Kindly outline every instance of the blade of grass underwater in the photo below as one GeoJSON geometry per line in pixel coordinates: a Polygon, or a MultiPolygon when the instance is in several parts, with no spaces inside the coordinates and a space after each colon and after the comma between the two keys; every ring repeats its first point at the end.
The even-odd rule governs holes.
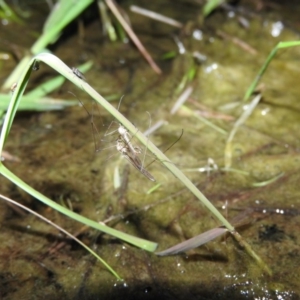
{"type": "Polygon", "coordinates": [[[5,81],[2,87],[3,90],[9,90],[13,83],[17,81],[18,80],[20,75],[22,72],[27,66],[31,59],[31,55],[25,55],[16,67],[5,81]]]}
{"type": "Polygon", "coordinates": [[[268,180],[261,182],[256,182],[252,184],[252,186],[257,187],[263,187],[273,183],[283,176],[284,176],[284,172],[282,172],[272,178],[268,180]]]}
{"type": "Polygon", "coordinates": [[[116,41],[117,39],[117,34],[115,29],[113,25],[112,24],[111,19],[107,12],[107,7],[104,3],[103,0],[98,0],[97,2],[99,9],[101,17],[103,29],[103,32],[106,33],[111,41],[116,41]]]}
{"type": "Polygon", "coordinates": [[[28,97],[35,98],[42,97],[53,91],[59,87],[65,82],[65,78],[62,76],[58,76],[54,78],[49,80],[46,82],[41,84],[34,89],[27,93],[23,97],[22,102],[24,101],[24,97],[28,97]]]}
{"type": "Polygon", "coordinates": [[[65,1],[60,1],[56,4],[54,8],[50,14],[45,24],[42,34],[32,47],[31,50],[32,54],[37,54],[40,52],[50,44],[56,41],[57,38],[63,29],[65,27],[73,20],[88,6],[94,1],[92,0],[85,0],[77,1],[63,0],[65,1]]]}
{"type": "Polygon", "coordinates": [[[52,8],[52,9],[45,22],[43,28],[43,32],[51,31],[52,29],[56,27],[58,23],[64,22],[62,19],[64,18],[66,14],[68,14],[70,10],[73,10],[73,6],[76,5],[83,5],[83,8],[79,7],[75,8],[75,11],[82,12],[83,10],[86,6],[85,5],[86,1],[85,0],[81,1],[80,1],[58,0],[52,8]]]}
{"type": "Polygon", "coordinates": [[[48,206],[71,218],[88,226],[96,229],[115,237],[120,239],[128,243],[136,246],[143,249],[152,252],[156,250],[157,244],[137,237],[132,236],[91,220],[72,211],[56,203],[34,189],[24,182],[10,171],[1,163],[0,166],[0,173],[12,182],[34,197],[48,206]]]}
{"type": "Polygon", "coordinates": [[[21,75],[16,87],[12,95],[12,97],[8,107],[4,123],[2,127],[2,129],[0,139],[0,155],[1,155],[5,141],[8,135],[15,115],[20,101],[21,99],[28,82],[30,75],[32,71],[32,67],[35,61],[31,60],[26,66],[26,67],[21,75]]]}
{"type": "Polygon", "coordinates": [[[203,8],[202,13],[204,16],[204,17],[208,16],[211,12],[223,3],[226,1],[224,0],[208,0],[204,7],[203,8]]]}
{"type": "MultiPolygon", "coordinates": [[[[46,51],[47,46],[55,42],[61,33],[62,30],[73,20],[87,7],[94,1],[92,0],[82,0],[78,1],[68,0],[62,0],[57,2],[49,16],[44,26],[42,35],[38,39],[31,48],[30,50],[33,55],[35,55],[43,51],[46,51]]],[[[26,55],[17,66],[7,79],[3,85],[3,89],[9,89],[12,84],[18,80],[19,75],[32,57],[31,55],[26,55]]]]}
{"type": "Polygon", "coordinates": [[[198,119],[207,126],[220,133],[224,135],[227,135],[227,131],[220,127],[215,124],[206,118],[196,113],[192,110],[186,106],[184,104],[180,109],[185,113],[183,114],[191,115],[198,119]]]}
{"type": "Polygon", "coordinates": [[[182,28],[183,26],[183,24],[174,19],[158,13],[154,11],[143,8],[138,6],[132,5],[131,4],[130,9],[133,12],[152,19],[178,28],[182,28]]]}
{"type": "Polygon", "coordinates": [[[103,264],[118,280],[122,280],[122,279],[113,268],[108,265],[108,263],[96,254],[92,249],[87,246],[73,235],[58,225],[41,215],[36,212],[17,202],[5,196],[0,194],[0,198],[21,208],[24,210],[28,211],[29,213],[34,215],[45,222],[54,227],[68,236],[72,239],[74,240],[89,252],[103,264]]]}
{"type": "Polygon", "coordinates": [[[218,227],[210,230],[192,238],[185,241],[165,250],[160,252],[156,252],[155,254],[159,256],[173,255],[177,254],[196,248],[209,242],[213,240],[227,232],[229,231],[225,228],[218,227]]]}
{"type": "MultiPolygon", "coordinates": [[[[66,107],[78,105],[78,101],[59,99],[58,99],[47,97],[36,99],[38,97],[32,97],[29,95],[25,95],[22,99],[18,107],[18,111],[24,111],[28,110],[33,111],[42,111],[57,110],[61,110],[65,108],[66,107]]],[[[0,94],[0,110],[6,111],[9,105],[12,96],[4,94],[0,94]]]]}
{"type": "Polygon", "coordinates": [[[235,123],[230,133],[226,142],[224,154],[224,159],[225,169],[229,169],[231,167],[232,159],[232,141],[236,133],[239,128],[247,119],[251,114],[259,102],[261,98],[261,95],[257,95],[248,106],[235,123]]]}
{"type": "Polygon", "coordinates": [[[253,81],[247,90],[243,99],[244,102],[247,101],[255,89],[259,81],[263,75],[271,61],[279,49],[292,47],[296,46],[300,46],[300,41],[290,41],[288,42],[280,42],[273,48],[262,67],[261,68],[253,81]]]}
{"type": "Polygon", "coordinates": [[[1,7],[2,11],[0,11],[0,18],[3,19],[8,19],[9,21],[13,21],[20,24],[24,24],[23,20],[18,17],[10,7],[6,4],[4,0],[0,0],[0,9],[1,7]]]}

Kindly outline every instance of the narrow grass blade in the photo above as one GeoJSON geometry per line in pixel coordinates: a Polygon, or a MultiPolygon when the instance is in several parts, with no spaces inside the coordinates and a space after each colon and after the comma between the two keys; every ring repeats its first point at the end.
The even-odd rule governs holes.
{"type": "Polygon", "coordinates": [[[130,8],[131,11],[144,16],[152,19],[163,23],[168,24],[175,27],[182,28],[183,26],[183,24],[171,18],[165,16],[156,12],[133,5],[131,5],[130,8]]]}
{"type": "MultiPolygon", "coordinates": [[[[84,0],[80,1],[66,0],[61,0],[56,3],[45,23],[42,34],[34,44],[30,50],[33,55],[40,53],[46,49],[48,45],[53,43],[57,40],[63,29],[83,11],[87,7],[94,1],[92,0],[84,0]]],[[[12,84],[17,81],[20,74],[31,58],[31,55],[26,55],[21,61],[18,65],[10,75],[3,85],[3,89],[9,89],[12,84]]]]}
{"type": "Polygon", "coordinates": [[[165,250],[160,252],[154,253],[159,256],[173,255],[177,254],[196,248],[209,242],[222,235],[227,232],[229,231],[225,228],[218,227],[210,230],[192,238],[185,241],[165,250]]]}
{"type": "Polygon", "coordinates": [[[232,159],[232,141],[236,133],[239,128],[247,119],[252,113],[255,108],[259,102],[261,98],[261,95],[257,95],[252,101],[247,108],[235,123],[231,131],[227,140],[225,148],[224,157],[225,169],[229,169],[231,167],[232,159]]]}
{"type": "Polygon", "coordinates": [[[265,72],[268,66],[275,55],[277,53],[278,49],[287,48],[296,46],[300,46],[300,41],[290,41],[288,42],[280,42],[277,44],[275,48],[273,48],[262,67],[261,68],[250,86],[249,87],[246,92],[243,100],[244,102],[247,101],[252,94],[256,87],[259,81],[265,72]]]}
{"type": "Polygon", "coordinates": [[[51,200],[42,194],[35,190],[16,176],[11,172],[1,163],[0,166],[0,173],[7,178],[12,182],[34,197],[48,206],[71,218],[88,226],[96,229],[136,246],[143,249],[152,252],[156,250],[157,244],[137,237],[132,236],[109,227],[91,220],[76,213],[62,206],[51,200]]]}
{"type": "MultiPolygon", "coordinates": [[[[49,80],[46,82],[41,84],[31,91],[27,93],[25,93],[27,94],[23,97],[34,98],[43,97],[58,88],[65,82],[65,78],[62,76],[58,76],[54,78],[49,80]]],[[[22,101],[24,101],[24,98],[23,99],[22,101]]]]}
{"type": "Polygon", "coordinates": [[[204,16],[204,17],[208,16],[211,12],[223,3],[226,1],[224,0],[208,0],[204,7],[203,8],[202,13],[204,16]]]}
{"type": "Polygon", "coordinates": [[[9,21],[13,21],[20,24],[24,24],[23,20],[18,17],[10,7],[6,4],[4,0],[0,0],[0,9],[1,7],[0,14],[0,18],[3,19],[8,19],[9,21]]]}
{"type": "Polygon", "coordinates": [[[5,81],[2,87],[3,90],[9,90],[13,83],[17,81],[18,81],[19,77],[22,72],[27,66],[29,63],[31,59],[31,55],[25,55],[22,59],[17,66],[5,81]]]}
{"type": "Polygon", "coordinates": [[[108,263],[96,254],[92,249],[87,246],[73,235],[58,225],[34,211],[19,203],[5,196],[0,194],[0,198],[21,208],[24,210],[28,211],[29,213],[34,215],[45,222],[54,227],[68,236],[72,239],[74,240],[89,252],[103,264],[118,280],[122,280],[122,279],[113,268],[108,265],[108,263]]]}
{"type": "Polygon", "coordinates": [[[50,44],[56,41],[62,30],[83,11],[87,7],[93,2],[93,0],[77,1],[64,0],[56,3],[47,20],[44,26],[43,32],[42,34],[32,47],[31,51],[34,55],[39,53],[50,44]]]}
{"type": "Polygon", "coordinates": [[[252,184],[252,186],[257,187],[261,187],[266,186],[273,183],[283,176],[284,174],[284,172],[282,172],[280,173],[274,177],[268,180],[261,182],[257,182],[252,184]]]}
{"type": "Polygon", "coordinates": [[[115,29],[113,25],[112,24],[111,19],[107,12],[107,7],[104,3],[103,0],[98,0],[97,2],[101,16],[103,29],[103,32],[108,35],[109,39],[114,42],[115,41],[117,40],[117,34],[115,29]]]}
{"type": "MultiPolygon", "coordinates": [[[[25,95],[22,99],[18,108],[19,111],[24,111],[28,110],[33,111],[40,111],[59,110],[63,109],[66,107],[78,105],[78,101],[60,99],[56,99],[47,97],[41,98],[32,97],[29,95],[25,95]]],[[[9,95],[4,94],[0,94],[0,110],[6,111],[9,105],[11,98],[9,95]]]]}
{"type": "Polygon", "coordinates": [[[191,115],[198,119],[207,126],[220,133],[220,134],[227,135],[227,131],[220,127],[215,124],[206,118],[205,118],[200,115],[196,113],[192,110],[186,106],[184,104],[181,108],[181,109],[185,115],[191,115]]]}

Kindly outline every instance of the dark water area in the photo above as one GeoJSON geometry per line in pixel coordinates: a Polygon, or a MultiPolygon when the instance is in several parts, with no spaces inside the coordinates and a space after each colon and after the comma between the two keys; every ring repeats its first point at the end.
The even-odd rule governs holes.
{"type": "MultiPolygon", "coordinates": [[[[91,247],[117,271],[124,280],[120,282],[84,249],[35,217],[27,213],[22,215],[4,202],[0,201],[0,299],[299,299],[300,255],[299,229],[300,225],[299,179],[300,145],[300,84],[300,47],[279,49],[256,90],[262,93],[262,98],[252,114],[236,133],[232,143],[232,163],[230,171],[224,169],[224,155],[227,138],[235,122],[247,106],[241,102],[247,89],[271,51],[279,41],[299,40],[300,26],[299,19],[300,1],[237,1],[234,6],[224,5],[204,20],[201,16],[201,1],[120,1],[119,5],[128,14],[133,29],[162,71],[161,75],[156,74],[129,40],[112,42],[104,36],[96,5],[87,10],[80,19],[69,26],[51,50],[71,68],[92,59],[93,67],[83,76],[105,98],[114,99],[111,103],[121,111],[139,130],[144,131],[161,120],[164,125],[150,135],[151,141],[161,149],[166,149],[183,134],[181,138],[165,154],[187,175],[228,220],[241,219],[236,229],[271,269],[273,275],[266,275],[230,235],[180,255],[159,257],[91,229],[83,230],[79,236],[82,241],[91,247]],[[182,23],[183,27],[179,29],[130,12],[129,6],[133,4],[158,12],[182,23]],[[194,79],[184,86],[193,88],[187,103],[174,114],[169,113],[183,90],[178,88],[191,69],[195,72],[194,79]],[[202,117],[221,128],[221,132],[203,122],[202,117]],[[165,60],[164,55],[173,51],[177,55],[165,60]],[[61,241],[66,243],[61,249],[53,250],[61,241]],[[208,159],[213,162],[208,173],[208,159]]],[[[74,100],[80,99],[86,109],[79,105],[61,111],[18,113],[4,149],[18,161],[7,159],[2,162],[14,173],[44,195],[82,215],[97,221],[111,220],[107,225],[141,238],[157,242],[160,251],[221,225],[160,162],[154,162],[147,167],[157,182],[153,183],[121,159],[114,146],[115,134],[106,135],[118,128],[112,117],[83,92],[68,81],[51,96],[55,98],[74,100]],[[123,179],[121,189],[114,188],[114,175],[118,169],[123,179]],[[91,129],[91,119],[86,110],[93,116],[97,131],[91,129]],[[146,193],[157,183],[161,185],[153,193],[146,193]],[[95,152],[94,137],[98,146],[105,150],[95,152]]],[[[24,24],[2,23],[0,47],[0,83],[5,80],[38,36],[48,14],[47,4],[31,1],[25,9],[31,16],[24,20],[24,24]]],[[[0,181],[1,193],[29,207],[73,233],[82,229],[82,225],[45,206],[2,177],[0,181]]],[[[32,74],[27,91],[58,74],[42,63],[39,71],[32,74]]],[[[154,159],[147,154],[145,158],[146,165],[154,159]]]]}

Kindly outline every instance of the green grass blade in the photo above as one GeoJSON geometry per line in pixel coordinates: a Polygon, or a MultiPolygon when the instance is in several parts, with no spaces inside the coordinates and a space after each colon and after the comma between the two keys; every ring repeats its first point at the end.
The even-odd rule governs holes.
{"type": "Polygon", "coordinates": [[[42,194],[35,190],[16,176],[10,171],[1,163],[0,166],[0,173],[7,178],[12,182],[34,197],[48,206],[71,218],[88,226],[94,228],[124,241],[131,244],[143,249],[152,252],[156,250],[157,244],[137,237],[132,236],[109,227],[91,220],[76,213],[66,208],[51,200],[42,194]]]}
{"type": "Polygon", "coordinates": [[[256,87],[259,81],[265,72],[268,66],[275,55],[277,53],[278,49],[287,48],[296,46],[300,46],[300,41],[290,41],[288,42],[280,42],[275,46],[277,47],[273,48],[262,67],[261,68],[253,81],[247,90],[244,96],[243,100],[244,102],[247,101],[252,94],[256,87]]]}
{"type": "Polygon", "coordinates": [[[117,40],[117,34],[115,29],[112,23],[110,16],[108,15],[107,8],[106,4],[102,1],[104,0],[98,0],[97,2],[101,16],[103,31],[103,32],[107,33],[108,36],[111,42],[112,40],[113,42],[117,40]]]}
{"type": "Polygon", "coordinates": [[[211,12],[223,3],[226,1],[224,0],[208,0],[204,7],[203,8],[202,13],[204,17],[208,16],[211,12]]]}
{"type": "Polygon", "coordinates": [[[15,90],[13,94],[9,105],[7,111],[0,138],[0,155],[1,155],[4,144],[7,137],[9,133],[14,117],[18,107],[19,103],[27,85],[30,75],[32,71],[32,67],[34,62],[33,60],[29,63],[28,63],[23,73],[21,74],[20,79],[15,90]]]}
{"type": "MultiPolygon", "coordinates": [[[[94,1],[92,0],[82,0],[78,1],[68,0],[62,0],[57,2],[49,16],[44,26],[42,35],[38,39],[31,48],[30,50],[33,55],[35,55],[43,51],[51,44],[55,42],[61,33],[64,28],[73,20],[87,7],[94,1]]],[[[19,75],[30,60],[32,55],[26,55],[21,61],[8,78],[3,85],[2,89],[9,89],[14,82],[18,80],[19,75]]]]}
{"type": "Polygon", "coordinates": [[[56,40],[63,29],[65,27],[73,20],[88,6],[94,1],[92,0],[86,0],[76,1],[64,0],[56,3],[44,26],[43,32],[39,39],[34,44],[31,49],[32,54],[37,54],[40,52],[50,44],[56,41],[56,40]]]}
{"type": "MultiPolygon", "coordinates": [[[[56,99],[48,97],[39,98],[35,97],[31,97],[30,95],[25,95],[22,99],[18,107],[18,111],[40,111],[59,110],[63,109],[66,107],[78,105],[78,101],[60,99],[56,99]]],[[[11,96],[6,94],[0,94],[0,110],[5,111],[7,110],[11,99],[11,96]]]]}
{"type": "Polygon", "coordinates": [[[3,90],[9,90],[12,85],[12,84],[18,80],[20,75],[22,72],[27,66],[31,59],[31,55],[27,55],[25,56],[24,56],[17,66],[5,81],[2,87],[3,90]]]}
{"type": "Polygon", "coordinates": [[[45,222],[54,227],[68,236],[72,239],[74,240],[89,252],[103,264],[118,280],[122,280],[122,279],[113,268],[108,265],[108,263],[100,257],[90,248],[73,235],[56,224],[43,216],[23,205],[5,196],[0,194],[0,198],[21,208],[24,210],[28,211],[29,213],[34,215],[45,222]]]}
{"type": "Polygon", "coordinates": [[[261,98],[260,94],[254,98],[248,106],[235,123],[227,139],[224,154],[224,159],[225,169],[227,169],[231,168],[232,160],[232,142],[235,135],[238,130],[245,122],[252,113],[254,109],[255,109],[261,98]]]}
{"type": "MultiPolygon", "coordinates": [[[[34,89],[24,95],[24,97],[28,97],[34,98],[43,97],[58,88],[65,82],[65,78],[62,76],[58,76],[54,78],[49,80],[46,82],[41,84],[34,89]]],[[[25,99],[21,100],[24,101],[24,100],[25,99]]]]}
{"type": "Polygon", "coordinates": [[[6,4],[4,0],[0,0],[0,9],[1,7],[0,14],[0,18],[3,19],[10,19],[8,20],[13,21],[20,24],[24,24],[23,20],[18,17],[10,7],[6,4]]]}

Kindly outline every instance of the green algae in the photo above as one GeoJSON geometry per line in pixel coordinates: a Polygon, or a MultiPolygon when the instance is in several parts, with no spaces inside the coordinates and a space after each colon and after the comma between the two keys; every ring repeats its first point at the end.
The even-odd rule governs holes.
{"type": "MultiPolygon", "coordinates": [[[[89,230],[82,234],[82,239],[94,247],[125,279],[127,283],[115,283],[110,274],[99,266],[87,253],[72,243],[51,256],[46,253],[52,243],[62,237],[30,216],[19,218],[1,202],[1,289],[4,299],[64,298],[73,300],[83,294],[86,299],[101,298],[140,298],[148,295],[153,298],[163,294],[167,298],[222,299],[226,297],[241,299],[257,297],[295,299],[299,296],[299,240],[296,235],[299,224],[299,209],[297,205],[299,197],[299,79],[299,48],[287,50],[275,57],[262,81],[265,85],[262,101],[233,140],[233,167],[249,174],[218,171],[209,173],[193,172],[187,173],[211,201],[220,208],[227,205],[223,212],[231,219],[244,210],[250,220],[238,230],[274,271],[272,277],[262,275],[261,271],[235,243],[231,237],[214,242],[181,256],[159,258],[89,230]],[[283,232],[281,240],[260,239],[259,231],[274,224],[283,232]],[[272,179],[281,172],[285,173],[277,181],[255,189],[252,183],[272,179]]],[[[71,203],[75,211],[100,221],[116,216],[110,224],[116,228],[159,243],[160,251],[218,225],[215,221],[158,161],[148,168],[162,186],[153,193],[146,195],[152,184],[132,168],[129,170],[127,187],[119,195],[113,188],[113,174],[115,165],[124,166],[124,162],[109,152],[95,153],[89,118],[81,107],[74,107],[63,112],[25,115],[18,116],[5,149],[20,158],[22,163],[6,162],[21,178],[26,178],[31,185],[53,199],[71,203]]],[[[212,157],[219,167],[223,167],[225,137],[199,122],[196,117],[186,115],[180,111],[174,117],[168,114],[176,99],[174,93],[190,64],[190,59],[180,54],[172,60],[163,62],[164,74],[160,76],[155,75],[132,47],[119,43],[99,45],[93,41],[96,24],[90,24],[87,40],[89,47],[79,46],[77,52],[69,52],[77,43],[75,38],[68,39],[58,51],[60,57],[75,61],[79,53],[85,53],[96,62],[97,67],[85,77],[102,94],[126,94],[120,109],[141,130],[148,129],[149,119],[146,110],[151,114],[152,123],[163,118],[169,122],[149,138],[163,149],[176,139],[184,128],[184,135],[167,154],[182,170],[206,166],[208,157],[212,157]],[[125,63],[120,64],[115,57],[121,57],[125,63]]],[[[206,26],[222,27],[223,31],[242,38],[259,51],[255,57],[227,41],[216,38],[211,30],[203,31],[203,41],[186,36],[183,40],[189,52],[200,51],[207,56],[207,61],[198,66],[192,98],[210,110],[237,118],[241,115],[241,106],[229,109],[227,104],[242,100],[243,95],[270,51],[279,41],[297,39],[296,34],[287,27],[277,39],[270,36],[269,26],[261,27],[262,21],[253,19],[247,33],[232,19],[224,18],[221,12],[208,20],[206,26]]],[[[2,191],[32,207],[73,232],[80,230],[79,225],[46,208],[1,179],[2,191]]],[[[167,38],[159,43],[158,50],[151,37],[144,36],[145,43],[158,56],[175,47],[167,38]]],[[[65,94],[71,89],[91,111],[92,105],[83,93],[66,84],[59,92],[65,94]]],[[[96,111],[101,133],[112,120],[105,112],[96,111]]],[[[234,122],[218,118],[211,120],[229,132],[234,122]]],[[[178,18],[175,4],[168,12],[178,18]]],[[[188,101],[188,108],[202,111],[188,101]]],[[[194,12],[187,10],[190,19],[195,18],[194,12]]],[[[263,18],[271,23],[273,19],[266,14],[263,18]]],[[[146,20],[139,18],[133,26],[146,20]]],[[[192,28],[199,29],[196,23],[192,28]]]]}

